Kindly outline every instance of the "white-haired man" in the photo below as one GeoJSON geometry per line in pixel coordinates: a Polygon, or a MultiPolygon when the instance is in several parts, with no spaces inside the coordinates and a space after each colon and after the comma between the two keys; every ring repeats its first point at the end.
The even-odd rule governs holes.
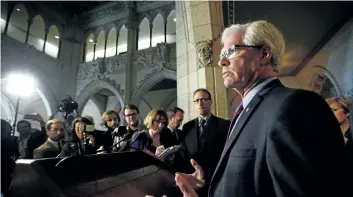
{"type": "MultiPolygon", "coordinates": [[[[344,196],[344,192],[349,189],[344,187],[343,155],[344,149],[344,144],[338,123],[324,100],[318,95],[312,92],[284,87],[276,76],[277,71],[285,51],[285,42],[283,36],[274,25],[265,21],[257,21],[249,23],[233,25],[224,31],[222,37],[223,48],[222,48],[219,62],[226,87],[235,89],[242,97],[242,102],[232,120],[226,144],[209,186],[209,196],[220,197],[289,197],[344,196]]],[[[204,186],[202,170],[194,161],[195,174],[185,174],[177,173],[176,182],[186,197],[197,196],[195,189],[204,186]]]]}

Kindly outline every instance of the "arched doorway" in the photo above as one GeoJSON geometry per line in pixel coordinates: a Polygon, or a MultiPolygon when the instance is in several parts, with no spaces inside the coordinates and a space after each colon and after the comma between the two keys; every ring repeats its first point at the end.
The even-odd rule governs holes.
{"type": "Polygon", "coordinates": [[[161,70],[151,77],[142,82],[139,88],[135,92],[132,98],[132,103],[137,105],[140,110],[140,115],[143,120],[149,111],[154,108],[160,108],[166,110],[171,106],[177,106],[177,88],[176,90],[177,85],[175,77],[175,71],[165,70],[161,70]]]}
{"type": "Polygon", "coordinates": [[[313,79],[312,86],[312,90],[320,95],[325,99],[336,96],[339,96],[341,91],[335,79],[331,73],[325,68],[322,66],[316,65],[315,68],[319,68],[323,70],[319,71],[313,79]]]}
{"type": "MultiPolygon", "coordinates": [[[[47,121],[49,117],[51,117],[55,111],[56,103],[54,97],[50,91],[37,79],[36,84],[35,92],[31,96],[27,98],[20,98],[18,115],[17,119],[19,120],[22,119],[25,114],[32,113],[38,113],[42,117],[44,121],[47,121]]],[[[15,108],[17,100],[17,96],[11,95],[7,90],[8,78],[2,78],[1,81],[1,107],[4,113],[1,114],[1,118],[5,119],[12,123],[14,119],[15,113],[15,108]]]]}
{"type": "Polygon", "coordinates": [[[141,101],[143,96],[157,84],[166,79],[166,80],[170,80],[175,81],[175,85],[176,83],[176,71],[162,69],[156,73],[152,76],[147,78],[141,82],[139,87],[134,91],[131,101],[131,103],[138,105],[139,105],[141,101]]]}
{"type": "Polygon", "coordinates": [[[91,116],[95,123],[96,128],[100,129],[101,123],[101,115],[107,110],[114,110],[118,112],[121,110],[124,105],[124,103],[121,95],[117,88],[106,82],[101,80],[94,80],[85,87],[80,93],[77,100],[78,104],[78,113],[82,116],[91,116]]]}

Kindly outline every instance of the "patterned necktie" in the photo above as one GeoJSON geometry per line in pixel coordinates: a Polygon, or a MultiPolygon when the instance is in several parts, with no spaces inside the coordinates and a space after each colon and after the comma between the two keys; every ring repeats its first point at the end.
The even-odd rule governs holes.
{"type": "Polygon", "coordinates": [[[203,119],[202,118],[199,122],[199,129],[200,133],[199,136],[201,136],[204,130],[206,121],[203,119]]]}
{"type": "Polygon", "coordinates": [[[228,139],[231,133],[232,129],[235,124],[236,121],[243,110],[244,109],[243,104],[244,103],[240,103],[240,104],[237,108],[234,114],[230,125],[229,128],[227,136],[227,140],[228,139]]]}

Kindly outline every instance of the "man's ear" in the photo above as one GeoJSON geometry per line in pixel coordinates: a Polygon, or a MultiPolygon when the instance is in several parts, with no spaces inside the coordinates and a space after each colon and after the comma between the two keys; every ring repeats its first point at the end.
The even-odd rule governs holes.
{"type": "Polygon", "coordinates": [[[269,64],[272,56],[272,51],[270,47],[266,45],[265,44],[261,50],[261,54],[260,63],[261,65],[265,65],[269,64]]]}

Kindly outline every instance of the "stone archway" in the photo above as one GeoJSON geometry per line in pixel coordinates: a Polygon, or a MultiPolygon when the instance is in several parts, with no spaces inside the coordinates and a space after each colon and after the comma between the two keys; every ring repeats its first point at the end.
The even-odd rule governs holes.
{"type": "Polygon", "coordinates": [[[166,112],[168,109],[168,108],[176,99],[175,95],[177,95],[177,90],[176,90],[172,92],[163,102],[160,107],[160,108],[165,110],[166,112]]]}
{"type": "MultiPolygon", "coordinates": [[[[39,96],[43,102],[47,113],[47,116],[48,118],[52,116],[56,111],[56,102],[55,98],[49,89],[42,83],[38,80],[36,82],[36,87],[35,92],[38,93],[39,96]]],[[[12,109],[13,111],[13,116],[15,112],[14,107],[15,106],[9,106],[5,108],[9,110],[10,110],[9,113],[12,109]]],[[[1,79],[1,84],[5,84],[8,82],[8,78],[5,78],[1,79]]],[[[3,101],[1,101],[2,106],[3,105],[3,101]]],[[[9,103],[13,104],[8,100],[9,103]]],[[[2,94],[2,98],[4,98],[3,96],[2,94]]],[[[4,96],[7,98],[5,94],[4,96]]]]}
{"type": "Polygon", "coordinates": [[[336,96],[341,95],[341,91],[334,77],[326,68],[322,66],[317,65],[313,67],[315,67],[320,69],[321,71],[315,74],[316,75],[313,79],[311,86],[312,91],[313,91],[319,94],[324,97],[331,96],[336,96]],[[333,90],[332,95],[325,95],[329,93],[324,93],[324,91],[328,91],[327,88],[331,88],[333,90]]]}
{"type": "Polygon", "coordinates": [[[90,98],[96,93],[102,89],[107,89],[113,93],[118,98],[121,108],[123,108],[124,104],[123,98],[122,97],[120,93],[117,89],[116,87],[105,81],[97,79],[92,81],[83,88],[79,94],[77,99],[78,107],[78,113],[81,114],[83,110],[84,107],[90,98]]]}
{"type": "Polygon", "coordinates": [[[177,81],[176,80],[176,71],[161,69],[161,70],[157,72],[151,76],[147,76],[140,84],[138,88],[134,91],[131,101],[131,103],[136,104],[134,105],[139,105],[144,94],[147,92],[154,86],[159,82],[165,79],[169,79],[177,81]]]}
{"type": "Polygon", "coordinates": [[[5,94],[4,95],[2,91],[1,94],[1,107],[2,109],[1,114],[1,118],[7,121],[11,122],[15,115],[15,108],[12,103],[5,94]]]}

